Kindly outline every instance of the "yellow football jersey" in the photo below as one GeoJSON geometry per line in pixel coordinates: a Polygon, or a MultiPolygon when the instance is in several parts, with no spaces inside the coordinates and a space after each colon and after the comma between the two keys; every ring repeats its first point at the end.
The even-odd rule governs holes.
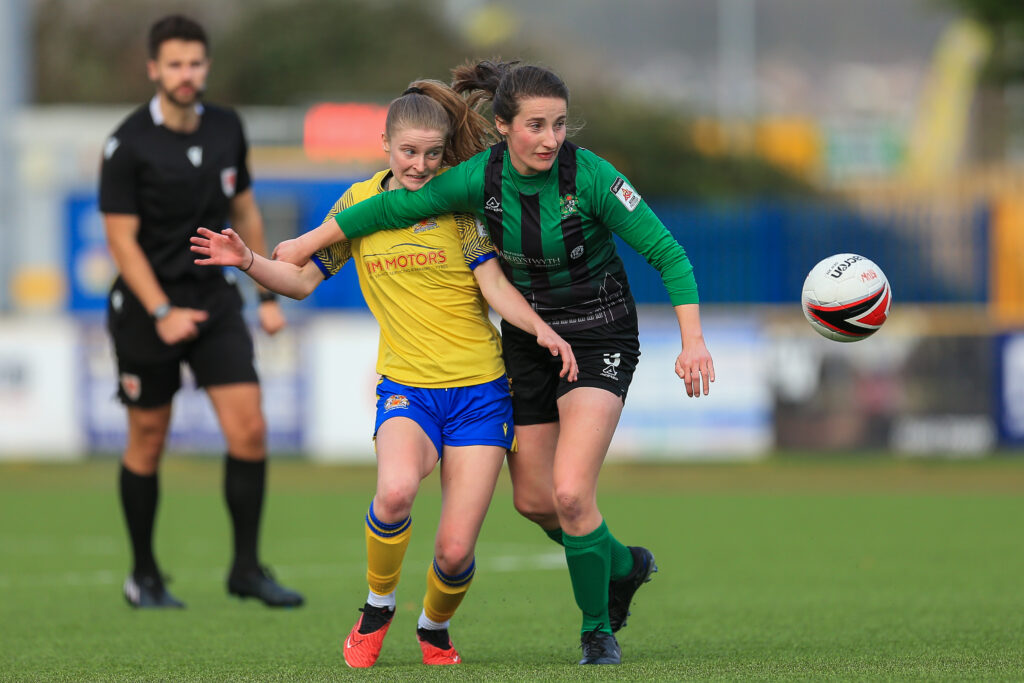
{"type": "MultiPolygon", "coordinates": [[[[429,388],[469,386],[494,380],[504,373],[499,334],[488,318],[488,308],[471,270],[485,260],[497,257],[483,227],[469,214],[447,214],[423,220],[406,228],[382,231],[347,242],[339,242],[314,254],[314,260],[328,278],[354,256],[361,291],[381,330],[376,372],[401,384],[429,388]]],[[[390,171],[380,171],[370,179],[351,186],[328,214],[326,220],[356,203],[381,192],[390,171]]]]}

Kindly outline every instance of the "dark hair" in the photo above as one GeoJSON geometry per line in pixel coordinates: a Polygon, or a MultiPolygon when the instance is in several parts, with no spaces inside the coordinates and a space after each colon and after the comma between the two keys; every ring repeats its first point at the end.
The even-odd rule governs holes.
{"type": "Polygon", "coordinates": [[[181,15],[169,15],[155,22],[150,29],[148,41],[148,46],[150,59],[157,59],[161,45],[166,41],[176,39],[187,41],[201,42],[208,53],[209,47],[208,38],[202,26],[194,20],[181,15]]]}
{"type": "Polygon", "coordinates": [[[478,104],[489,99],[494,114],[509,123],[514,119],[522,99],[533,97],[543,97],[562,98],[568,106],[569,92],[563,80],[552,71],[544,67],[522,64],[518,60],[509,62],[484,60],[475,64],[468,62],[452,70],[452,88],[459,93],[468,93],[467,100],[470,106],[476,108],[478,104]]]}
{"type": "Polygon", "coordinates": [[[470,107],[468,103],[449,86],[436,80],[425,79],[412,82],[407,90],[389,104],[385,127],[385,135],[390,139],[397,130],[408,128],[422,128],[442,131],[446,142],[442,162],[448,166],[453,166],[486,149],[493,140],[494,136],[486,119],[470,107]]]}

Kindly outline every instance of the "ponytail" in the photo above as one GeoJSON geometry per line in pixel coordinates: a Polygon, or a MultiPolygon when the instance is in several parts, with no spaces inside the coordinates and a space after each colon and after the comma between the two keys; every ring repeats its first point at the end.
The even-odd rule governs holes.
{"type": "Polygon", "coordinates": [[[488,122],[449,86],[436,80],[423,79],[412,82],[407,90],[389,105],[384,132],[389,139],[398,130],[408,128],[422,128],[442,131],[446,140],[442,163],[447,166],[453,166],[486,149],[494,137],[488,122]]]}
{"type": "Polygon", "coordinates": [[[518,60],[508,62],[484,60],[474,64],[468,61],[452,70],[454,91],[465,95],[467,103],[476,110],[483,101],[490,100],[493,113],[510,124],[518,112],[521,99],[533,97],[548,97],[564,99],[567,105],[569,101],[569,90],[559,76],[545,67],[521,64],[518,60]]]}

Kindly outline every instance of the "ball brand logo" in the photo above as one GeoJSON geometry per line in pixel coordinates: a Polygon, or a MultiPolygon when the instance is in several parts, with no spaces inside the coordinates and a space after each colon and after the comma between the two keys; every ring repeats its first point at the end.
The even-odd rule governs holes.
{"type": "Polygon", "coordinates": [[[873,270],[867,270],[860,275],[860,280],[863,282],[869,282],[878,279],[877,273],[873,270]]]}
{"type": "Polygon", "coordinates": [[[851,266],[855,263],[864,259],[864,257],[858,255],[854,255],[836,264],[829,273],[829,276],[833,278],[838,278],[851,266]]]}
{"type": "Polygon", "coordinates": [[[444,249],[407,254],[378,256],[374,259],[366,259],[366,266],[370,275],[394,272],[433,266],[443,265],[447,263],[447,257],[444,249]]]}

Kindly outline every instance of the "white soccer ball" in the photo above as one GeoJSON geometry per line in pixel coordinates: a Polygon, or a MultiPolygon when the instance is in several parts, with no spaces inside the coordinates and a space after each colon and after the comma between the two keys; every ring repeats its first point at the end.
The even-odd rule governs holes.
{"type": "Polygon", "coordinates": [[[852,342],[866,338],[878,330],[887,319],[892,299],[889,283],[881,269],[869,259],[856,254],[842,253],[825,258],[813,267],[804,282],[801,299],[803,312],[813,329],[826,338],[843,342],[852,342]]]}

